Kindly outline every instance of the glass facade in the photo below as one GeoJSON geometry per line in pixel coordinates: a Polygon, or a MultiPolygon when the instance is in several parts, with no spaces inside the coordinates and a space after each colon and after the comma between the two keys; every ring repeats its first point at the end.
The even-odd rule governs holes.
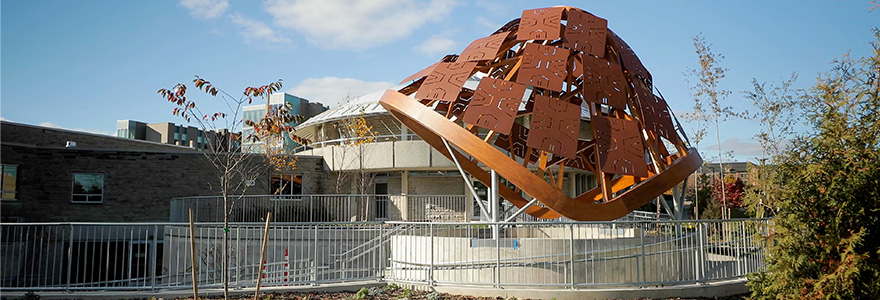
{"type": "MultiPolygon", "coordinates": [[[[275,110],[286,103],[290,104],[291,114],[296,115],[302,115],[310,118],[309,112],[301,109],[304,104],[308,104],[308,100],[292,95],[284,93],[271,94],[269,101],[270,106],[275,110]]],[[[243,136],[245,140],[243,149],[248,152],[263,152],[266,144],[262,141],[253,141],[247,137],[254,134],[253,128],[245,125],[242,130],[243,136]]],[[[256,122],[266,115],[266,105],[255,105],[253,106],[245,107],[243,111],[243,119],[256,122]]],[[[301,145],[292,140],[289,136],[284,136],[283,140],[280,144],[272,147],[282,147],[287,150],[292,150],[301,145]]],[[[298,123],[291,123],[290,125],[298,125],[298,123]]]]}
{"type": "Polygon", "coordinates": [[[116,136],[122,138],[135,139],[136,127],[136,122],[129,120],[117,120],[117,127],[116,136]]]}

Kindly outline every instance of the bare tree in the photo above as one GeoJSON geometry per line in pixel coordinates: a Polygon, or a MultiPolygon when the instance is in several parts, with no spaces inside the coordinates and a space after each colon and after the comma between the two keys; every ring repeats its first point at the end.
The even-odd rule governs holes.
{"type": "MultiPolygon", "coordinates": [[[[337,125],[339,130],[340,136],[343,140],[340,144],[340,150],[339,163],[337,166],[337,178],[336,189],[338,193],[343,191],[343,189],[354,189],[354,192],[361,195],[371,194],[376,173],[369,170],[366,164],[370,149],[370,144],[376,141],[376,134],[365,118],[365,113],[362,111],[360,115],[342,120],[337,125]]],[[[368,219],[370,208],[370,202],[363,199],[361,199],[366,201],[358,201],[357,210],[364,220],[368,219]]]]}
{"type": "Polygon", "coordinates": [[[795,133],[795,127],[799,114],[800,100],[794,95],[799,92],[791,87],[797,76],[793,73],[790,78],[777,85],[763,83],[759,83],[757,79],[752,80],[753,90],[744,92],[746,98],[752,100],[756,112],[747,116],[750,119],[759,121],[761,125],[760,130],[755,136],[763,148],[759,165],[749,170],[754,179],[752,188],[747,191],[745,199],[745,205],[759,217],[763,217],[765,212],[775,213],[775,202],[779,188],[781,179],[775,167],[785,150],[785,146],[795,133]]]}
{"type": "MultiPolygon", "coordinates": [[[[728,69],[719,65],[719,61],[723,56],[712,51],[712,45],[706,42],[704,37],[696,35],[693,40],[700,67],[690,71],[690,75],[699,79],[696,85],[692,88],[695,105],[695,110],[694,114],[698,124],[704,121],[714,126],[716,141],[718,148],[718,156],[720,169],[720,178],[724,178],[724,155],[721,144],[720,131],[720,123],[732,117],[739,117],[743,114],[735,112],[731,106],[727,106],[722,103],[732,92],[719,87],[719,81],[724,78],[728,69]]],[[[698,125],[698,132],[694,135],[699,135],[700,140],[705,136],[706,130],[698,125]]],[[[727,207],[724,195],[722,185],[722,201],[723,207],[727,207]]],[[[725,209],[723,218],[729,217],[725,209]]]]}
{"type": "MultiPolygon", "coordinates": [[[[222,198],[223,204],[223,253],[229,254],[229,218],[237,203],[255,182],[259,175],[265,171],[265,162],[259,157],[241,150],[242,135],[238,132],[241,128],[243,120],[242,115],[242,106],[252,103],[255,98],[266,99],[271,93],[280,89],[282,85],[281,80],[258,87],[246,87],[240,96],[233,96],[196,75],[192,81],[194,87],[212,97],[220,99],[227,108],[226,112],[204,113],[194,100],[186,98],[187,85],[179,83],[170,89],[161,89],[157,92],[176,106],[172,111],[174,115],[182,117],[185,121],[196,123],[208,136],[208,148],[203,152],[206,159],[214,170],[222,198]]],[[[229,255],[223,255],[222,278],[224,289],[224,299],[228,299],[229,271],[229,255]]]]}

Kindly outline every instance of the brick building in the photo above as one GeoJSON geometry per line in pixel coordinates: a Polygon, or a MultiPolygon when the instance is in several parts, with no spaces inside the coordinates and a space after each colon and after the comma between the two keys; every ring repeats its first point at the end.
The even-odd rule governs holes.
{"type": "MultiPolygon", "coordinates": [[[[0,163],[2,163],[2,200],[0,204],[0,218],[5,222],[131,222],[168,221],[171,198],[179,197],[220,195],[215,170],[209,164],[204,153],[188,147],[52,128],[1,121],[0,127],[0,163]]],[[[324,174],[323,160],[319,157],[301,156],[297,164],[298,168],[292,173],[303,181],[299,191],[303,193],[321,193],[324,174]]],[[[247,194],[269,194],[271,189],[271,175],[268,168],[247,190],[247,194]]],[[[264,156],[254,155],[249,159],[264,160],[264,156]]]]}

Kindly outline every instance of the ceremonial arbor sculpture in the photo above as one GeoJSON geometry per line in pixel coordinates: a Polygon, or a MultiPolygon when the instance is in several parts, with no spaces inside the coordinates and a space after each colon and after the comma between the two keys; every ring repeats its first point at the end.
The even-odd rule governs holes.
{"type": "Polygon", "coordinates": [[[683,182],[703,162],[696,151],[691,147],[663,97],[654,91],[651,75],[628,45],[607,27],[607,21],[577,8],[560,6],[524,11],[521,18],[511,21],[489,36],[475,40],[458,55],[451,55],[402,81],[411,83],[397,91],[388,90],[379,103],[397,119],[443,155],[459,164],[463,170],[486,185],[490,184],[490,175],[479,164],[494,170],[514,187],[500,185],[498,193],[506,200],[538,218],[557,218],[562,216],[575,220],[616,220],[683,182]],[[565,168],[583,169],[595,173],[598,187],[571,197],[561,192],[565,168]],[[474,89],[463,86],[469,78],[479,78],[479,83],[474,89]]]}

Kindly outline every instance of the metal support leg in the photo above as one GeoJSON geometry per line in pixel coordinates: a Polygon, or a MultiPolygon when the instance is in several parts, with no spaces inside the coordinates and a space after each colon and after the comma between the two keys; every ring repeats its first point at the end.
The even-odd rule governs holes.
{"type": "Polygon", "coordinates": [[[492,225],[493,239],[499,239],[499,225],[497,224],[499,221],[499,211],[500,207],[499,204],[498,181],[498,177],[496,172],[494,169],[490,171],[491,179],[490,202],[491,218],[491,222],[496,224],[492,225]]]}
{"type": "Polygon", "coordinates": [[[483,215],[489,215],[487,208],[486,208],[476,192],[476,191],[460,164],[458,160],[447,141],[444,139],[442,139],[443,142],[452,159],[463,179],[465,184],[468,188],[472,195],[476,201],[483,215]]]}
{"type": "Polygon", "coordinates": [[[509,222],[520,215],[528,208],[537,202],[537,198],[533,198],[532,200],[515,212],[509,217],[504,220],[504,222],[509,222]]]}

